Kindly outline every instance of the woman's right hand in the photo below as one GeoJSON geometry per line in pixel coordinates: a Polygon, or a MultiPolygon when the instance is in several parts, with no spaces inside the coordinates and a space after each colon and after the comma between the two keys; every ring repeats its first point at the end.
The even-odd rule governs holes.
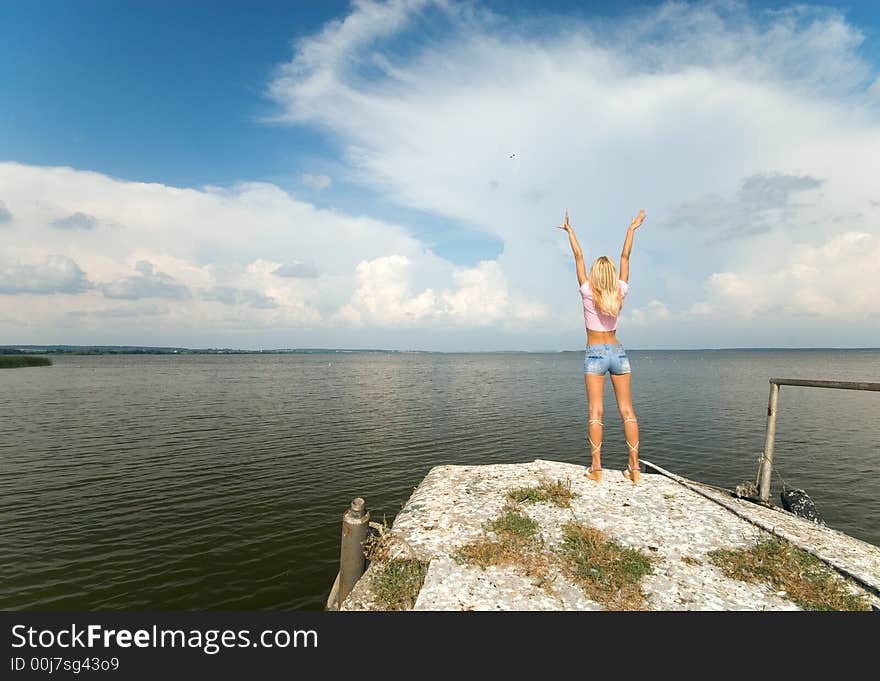
{"type": "Polygon", "coordinates": [[[638,228],[643,222],[646,216],[646,211],[643,209],[641,209],[637,216],[631,221],[629,228],[634,230],[638,228]]]}

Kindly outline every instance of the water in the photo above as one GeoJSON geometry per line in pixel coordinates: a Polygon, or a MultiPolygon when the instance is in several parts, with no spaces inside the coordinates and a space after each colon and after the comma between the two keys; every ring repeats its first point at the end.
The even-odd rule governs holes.
{"type": "MultiPolygon", "coordinates": [[[[586,462],[586,409],[580,353],[514,354],[361,354],[122,356],[60,356],[52,367],[0,371],[0,609],[320,609],[338,568],[341,513],[354,495],[366,497],[374,518],[391,520],[432,465],[530,461],[539,458],[586,462]]],[[[642,430],[642,456],[685,476],[726,487],[754,478],[765,427],[769,377],[880,381],[880,351],[632,352],[634,401],[642,430]]],[[[830,526],[880,545],[880,523],[876,500],[880,491],[880,394],[782,386],[776,450],[778,469],[789,485],[807,489],[830,526]]],[[[609,381],[606,385],[604,467],[624,467],[626,448],[609,381]]]]}

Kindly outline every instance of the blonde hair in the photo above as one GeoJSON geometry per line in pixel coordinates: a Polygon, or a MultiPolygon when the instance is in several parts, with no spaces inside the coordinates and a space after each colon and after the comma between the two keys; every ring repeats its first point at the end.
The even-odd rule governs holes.
{"type": "Polygon", "coordinates": [[[622,300],[620,295],[617,270],[612,260],[606,256],[600,256],[593,264],[589,273],[589,280],[593,293],[596,306],[599,311],[612,316],[618,316],[622,305],[622,300]]]}

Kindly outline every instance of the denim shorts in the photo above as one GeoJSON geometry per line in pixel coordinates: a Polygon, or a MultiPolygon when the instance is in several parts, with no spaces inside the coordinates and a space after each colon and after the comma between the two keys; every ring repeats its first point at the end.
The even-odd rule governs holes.
{"type": "Polygon", "coordinates": [[[631,373],[630,363],[622,344],[596,344],[587,346],[584,361],[584,374],[603,375],[609,372],[615,375],[631,373]]]}

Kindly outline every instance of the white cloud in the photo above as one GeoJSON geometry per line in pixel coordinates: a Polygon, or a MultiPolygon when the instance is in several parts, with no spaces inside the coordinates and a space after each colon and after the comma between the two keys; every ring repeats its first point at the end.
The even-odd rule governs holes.
{"type": "Polygon", "coordinates": [[[390,255],[359,263],[356,270],[356,282],[351,301],[341,309],[339,315],[343,319],[357,325],[372,322],[382,325],[407,324],[418,323],[434,316],[436,303],[436,297],[432,289],[429,288],[414,296],[410,291],[410,261],[407,257],[399,255],[390,255]]]}
{"type": "MultiPolygon", "coordinates": [[[[148,322],[176,345],[185,332],[279,339],[278,345],[317,343],[337,346],[353,327],[363,339],[369,329],[399,327],[412,331],[410,346],[436,348],[437,329],[479,331],[482,347],[573,347],[584,335],[571,254],[557,225],[567,207],[587,257],[619,253],[628,220],[644,205],[650,217],[637,235],[622,335],[629,346],[701,343],[700,331],[687,326],[734,318],[738,326],[725,329],[722,344],[743,346],[757,328],[771,331],[819,310],[837,309],[853,345],[877,338],[869,318],[880,295],[871,281],[842,303],[837,292],[874,273],[864,254],[873,253],[880,231],[876,178],[880,176],[880,126],[876,106],[876,72],[858,53],[864,34],[834,10],[800,7],[763,12],[735,2],[643,8],[621,20],[594,21],[570,16],[506,19],[467,2],[355,2],[348,16],[299,41],[293,58],[267,87],[284,122],[321,129],[342,150],[346,178],[379,193],[383,205],[402,204],[432,216],[428,224],[400,224],[316,208],[267,183],[186,189],[116,180],[76,169],[0,164],[0,194],[15,210],[5,258],[34,268],[52,254],[70,258],[97,287],[71,296],[8,295],[0,332],[53,327],[66,308],[113,315],[99,287],[127,281],[140,260],[194,294],[168,303],[148,322]],[[471,268],[459,268],[429,252],[430,226],[445,219],[488,233],[504,244],[500,257],[471,268]],[[76,214],[100,216],[99,229],[55,229],[52,222],[76,214]]],[[[830,328],[823,313],[802,329],[804,345],[824,343],[830,328]]],[[[385,347],[397,347],[397,333],[368,336],[385,347]]],[[[325,185],[322,176],[307,174],[301,181],[319,192],[325,185]]],[[[116,322],[107,315],[93,324],[99,330],[116,322]]]]}
{"type": "MultiPolygon", "coordinates": [[[[642,9],[621,20],[592,21],[565,16],[510,20],[461,3],[357,3],[348,18],[306,41],[268,89],[288,122],[320,126],[334,134],[359,180],[392,200],[490,232],[505,244],[497,264],[506,279],[570,328],[574,340],[576,318],[568,304],[573,270],[565,236],[551,230],[567,207],[588,258],[619,251],[628,219],[643,205],[650,218],[637,237],[632,263],[635,284],[629,304],[647,316],[651,299],[662,300],[669,317],[633,328],[632,343],[652,344],[681,322],[685,310],[708,310],[701,285],[715,272],[736,275],[756,247],[764,260],[784,259],[791,240],[817,244],[853,230],[878,236],[880,225],[860,212],[876,195],[875,178],[880,176],[880,122],[868,91],[876,73],[858,53],[865,35],[835,10],[802,6],[762,11],[737,2],[674,4],[642,9]],[[430,13],[435,25],[412,47],[407,31],[430,13]]],[[[742,338],[749,338],[753,327],[784,322],[759,305],[750,323],[740,318],[742,338]]],[[[821,343],[826,330],[817,324],[803,343],[821,343]]],[[[865,339],[871,330],[861,326],[853,335],[865,339]]],[[[741,343],[734,329],[727,342],[741,343]]],[[[738,285],[721,279],[716,287],[738,285]]]]}
{"type": "Polygon", "coordinates": [[[106,298],[134,300],[144,298],[178,299],[187,297],[189,292],[186,286],[178,282],[172,277],[162,272],[157,271],[153,263],[146,260],[140,260],[135,265],[136,275],[131,276],[102,285],[101,288],[106,298]]]}
{"type": "Polygon", "coordinates": [[[51,328],[88,317],[90,333],[120,331],[140,309],[173,345],[181,333],[271,333],[295,346],[302,330],[326,329],[324,345],[338,343],[339,324],[353,320],[360,328],[426,322],[437,328],[502,324],[536,315],[541,308],[512,295],[496,263],[486,263],[467,271],[431,254],[399,225],[317,209],[294,199],[273,185],[250,183],[227,189],[209,188],[197,190],[119,181],[94,173],[0,163],[0,192],[14,196],[20,209],[7,248],[8,265],[0,269],[0,293],[11,294],[0,330],[51,328]],[[74,204],[85,205],[118,228],[101,235],[94,230],[56,230],[58,208],[74,204]],[[49,306],[36,301],[34,295],[55,292],[71,294],[49,306]],[[165,300],[164,306],[140,306],[140,300],[165,300]],[[107,299],[132,302],[129,306],[107,304],[107,299]],[[409,295],[410,285],[423,292],[409,295]]]}
{"type": "Polygon", "coordinates": [[[543,305],[520,298],[511,295],[505,275],[496,261],[482,261],[474,268],[461,270],[455,273],[454,278],[457,288],[453,290],[446,290],[441,295],[442,308],[447,316],[457,324],[484,326],[498,322],[510,324],[540,320],[547,314],[543,305]]]}
{"type": "Polygon", "coordinates": [[[644,306],[627,311],[624,308],[623,319],[628,322],[639,325],[653,324],[664,321],[670,318],[670,312],[666,304],[659,300],[653,299],[644,306]]]}
{"type": "Polygon", "coordinates": [[[315,175],[317,174],[304,173],[302,176],[302,183],[306,186],[318,192],[319,192],[327,188],[331,185],[332,181],[329,176],[322,174],[315,175]]]}
{"type": "Polygon", "coordinates": [[[318,270],[314,265],[294,260],[294,261],[280,265],[271,272],[280,277],[307,278],[313,278],[318,276],[318,270]]]}
{"type": "Polygon", "coordinates": [[[49,255],[41,262],[36,263],[8,262],[0,262],[0,294],[43,294],[66,293],[76,294],[88,290],[92,286],[75,260],[62,255],[49,255]]]}
{"type": "Polygon", "coordinates": [[[817,245],[800,244],[792,248],[788,256],[771,261],[757,253],[749,262],[742,263],[738,271],[714,273],[709,280],[710,300],[699,312],[754,317],[764,315],[777,317],[808,316],[823,324],[856,324],[861,321],[880,321],[880,237],[865,233],[845,232],[817,245]]]}
{"type": "Polygon", "coordinates": [[[542,306],[512,296],[502,272],[495,261],[483,261],[474,268],[457,270],[453,275],[454,287],[437,292],[429,287],[416,294],[412,291],[413,263],[405,256],[393,255],[359,263],[357,268],[355,289],[351,301],[339,311],[339,318],[357,325],[370,323],[382,326],[447,325],[483,327],[499,323],[509,324],[524,320],[540,319],[545,313],[542,306]]]}
{"type": "Polygon", "coordinates": [[[61,229],[76,230],[74,229],[90,230],[95,229],[99,222],[92,216],[82,212],[76,212],[66,217],[57,219],[52,222],[52,226],[61,229]]]}
{"type": "Polygon", "coordinates": [[[228,305],[246,304],[257,308],[266,309],[278,308],[278,304],[271,298],[258,291],[249,289],[237,289],[232,287],[222,286],[216,286],[202,292],[201,297],[205,300],[218,302],[228,305]]]}

